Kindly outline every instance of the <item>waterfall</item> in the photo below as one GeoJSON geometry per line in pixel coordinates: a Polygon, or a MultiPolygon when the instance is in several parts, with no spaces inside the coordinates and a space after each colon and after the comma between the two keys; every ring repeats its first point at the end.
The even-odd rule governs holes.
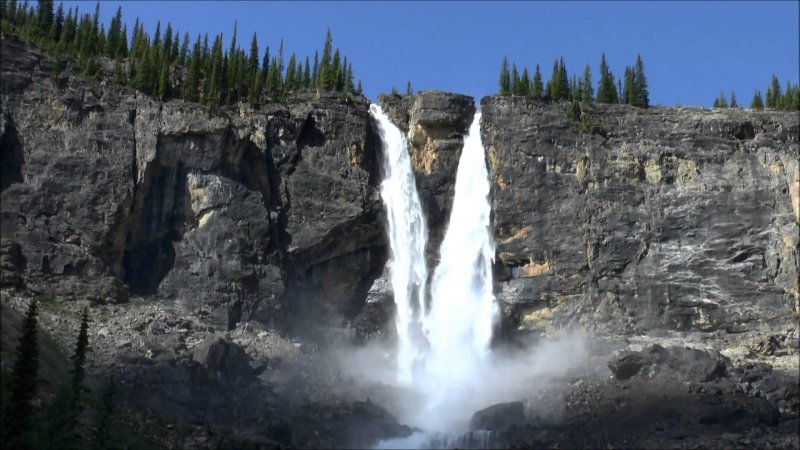
{"type": "Polygon", "coordinates": [[[490,221],[491,209],[489,198],[490,187],[480,132],[480,112],[476,112],[465,141],[457,170],[454,201],[446,233],[440,251],[440,262],[434,273],[431,288],[431,307],[424,323],[430,346],[425,368],[429,378],[434,384],[431,388],[431,409],[453,402],[458,397],[468,394],[470,389],[480,389],[480,377],[476,376],[486,363],[493,328],[498,312],[492,289],[492,266],[495,251],[490,221]]]}
{"type": "Polygon", "coordinates": [[[411,383],[413,363],[420,357],[419,318],[425,316],[425,290],[428,274],[424,253],[427,241],[427,230],[416,187],[405,136],[391,121],[378,105],[372,104],[369,111],[376,120],[383,147],[382,170],[383,180],[380,187],[381,196],[386,207],[391,255],[389,267],[396,308],[395,324],[397,329],[398,349],[397,361],[398,367],[398,380],[403,383],[411,383]]]}
{"type": "MultiPolygon", "coordinates": [[[[440,249],[440,260],[431,282],[429,300],[424,297],[427,272],[424,254],[427,234],[404,136],[376,104],[369,109],[378,123],[384,151],[383,177],[381,194],[387,209],[392,260],[389,266],[397,311],[396,318],[398,341],[398,381],[422,394],[423,403],[406,418],[412,424],[441,432],[452,432],[465,427],[473,411],[482,406],[477,399],[486,381],[484,377],[489,355],[489,346],[498,311],[492,290],[492,266],[495,251],[490,221],[491,209],[489,201],[490,186],[480,131],[480,112],[476,112],[465,140],[456,175],[455,195],[446,233],[440,249]]],[[[441,441],[446,446],[453,443],[441,441]]]]}

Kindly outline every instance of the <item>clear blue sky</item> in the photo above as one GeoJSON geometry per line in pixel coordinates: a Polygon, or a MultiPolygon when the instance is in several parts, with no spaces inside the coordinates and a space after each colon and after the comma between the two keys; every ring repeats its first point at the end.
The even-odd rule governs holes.
{"type": "MultiPolygon", "coordinates": [[[[585,64],[590,63],[596,87],[600,53],[605,52],[615,77],[622,76],[625,65],[633,64],[638,52],[643,56],[653,104],[710,105],[721,90],[735,90],[740,103],[748,103],[756,87],[763,91],[773,72],[784,87],[787,80],[796,82],[800,76],[800,2],[406,2],[252,2],[220,1],[190,2],[101,1],[101,19],[107,24],[120,4],[125,21],[131,25],[138,15],[151,34],[158,20],[194,37],[200,32],[223,32],[227,41],[232,33],[234,20],[238,19],[239,39],[247,50],[253,32],[257,32],[262,52],[266,43],[274,53],[281,38],[285,39],[286,54],[311,55],[322,46],[327,28],[332,30],[334,42],[352,61],[356,79],[362,79],[365,94],[372,99],[396,86],[402,93],[409,79],[414,89],[443,89],[480,97],[495,93],[502,56],[531,69],[540,62],[545,80],[549,78],[554,58],[563,56],[570,74],[580,74],[585,64]]],[[[93,12],[95,3],[69,1],[67,7],[79,3],[82,12],[93,12]]]]}

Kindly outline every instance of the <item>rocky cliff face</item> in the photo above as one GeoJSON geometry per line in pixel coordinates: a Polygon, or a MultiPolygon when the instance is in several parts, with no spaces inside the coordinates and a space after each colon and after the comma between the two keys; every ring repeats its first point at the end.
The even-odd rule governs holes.
{"type": "Polygon", "coordinates": [[[238,321],[256,318],[265,321],[292,316],[345,319],[358,315],[365,292],[380,272],[386,257],[376,191],[375,144],[365,99],[306,95],[293,98],[287,104],[209,112],[196,105],[178,101],[161,103],[111,83],[88,81],[69,72],[51,76],[51,59],[11,36],[2,41],[2,283],[57,297],[87,298],[101,302],[121,302],[132,296],[158,295],[210,316],[208,321],[233,327],[238,321]]]}
{"type": "Polygon", "coordinates": [[[583,126],[566,118],[566,105],[546,106],[523,98],[487,97],[482,100],[482,132],[493,179],[493,206],[497,253],[497,293],[514,325],[543,330],[570,323],[623,334],[644,332],[654,329],[735,333],[769,328],[796,320],[800,304],[798,247],[800,215],[798,117],[795,113],[655,107],[646,110],[616,105],[596,105],[583,110],[583,126]]]}
{"type": "MultiPolygon", "coordinates": [[[[337,326],[351,321],[376,331],[391,318],[391,292],[383,271],[387,253],[379,195],[380,148],[365,99],[302,94],[285,103],[210,112],[187,102],[157,102],[109,82],[87,81],[69,71],[52,76],[50,59],[10,36],[2,42],[2,259],[2,283],[64,298],[87,298],[100,302],[123,302],[131,296],[158,296],[226,328],[250,319],[301,329],[324,323],[337,326]]],[[[493,183],[494,228],[497,242],[496,287],[508,328],[543,330],[576,323],[602,331],[626,334],[658,329],[739,332],[785,324],[798,314],[800,193],[798,173],[798,117],[794,113],[596,105],[583,110],[583,123],[567,119],[564,104],[548,105],[517,97],[487,97],[482,100],[482,132],[493,183]]],[[[476,106],[470,97],[427,90],[414,96],[381,96],[380,103],[407,136],[421,198],[431,232],[427,256],[434,268],[452,203],[458,158],[476,106]]]]}

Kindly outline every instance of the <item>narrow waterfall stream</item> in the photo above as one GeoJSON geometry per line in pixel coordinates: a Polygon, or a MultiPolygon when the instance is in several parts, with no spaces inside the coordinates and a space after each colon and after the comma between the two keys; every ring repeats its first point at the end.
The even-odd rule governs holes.
{"type": "Polygon", "coordinates": [[[397,369],[398,379],[401,383],[409,384],[413,381],[412,370],[415,361],[421,356],[420,317],[424,316],[426,282],[428,274],[424,253],[427,241],[427,230],[415,182],[405,136],[391,121],[378,105],[372,104],[369,111],[376,120],[383,145],[381,196],[386,207],[391,255],[391,260],[389,268],[396,307],[396,316],[395,321],[398,339],[397,369]]]}

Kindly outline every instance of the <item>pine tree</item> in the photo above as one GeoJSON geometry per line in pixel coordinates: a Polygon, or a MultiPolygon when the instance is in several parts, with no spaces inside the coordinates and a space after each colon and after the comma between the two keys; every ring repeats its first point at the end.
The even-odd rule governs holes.
{"type": "Polygon", "coordinates": [[[330,90],[331,86],[329,83],[331,79],[331,74],[330,76],[332,61],[332,38],[330,29],[328,29],[326,35],[325,44],[324,42],[322,57],[320,64],[318,75],[318,85],[317,87],[323,90],[330,90]]]}
{"type": "Polygon", "coordinates": [[[116,57],[117,48],[121,37],[122,17],[121,7],[118,7],[114,18],[111,20],[106,40],[106,56],[111,58],[116,57]]]}
{"type": "MultiPolygon", "coordinates": [[[[306,56],[303,73],[303,89],[306,90],[310,89],[311,85],[311,73],[309,57],[306,56]]],[[[353,74],[348,74],[351,75],[353,74]]]]}
{"type": "Polygon", "coordinates": [[[508,68],[508,62],[507,57],[504,57],[501,68],[499,79],[499,95],[510,95],[511,91],[511,77],[508,68]]]}
{"type": "Polygon", "coordinates": [[[295,89],[296,85],[295,66],[295,55],[293,52],[289,59],[285,80],[286,91],[291,91],[295,89]]]}
{"type": "Polygon", "coordinates": [[[720,91],[720,95],[715,99],[713,106],[715,108],[727,108],[728,106],[727,100],[725,95],[723,91],[720,91]]]}
{"type": "Polygon", "coordinates": [[[619,101],[617,86],[615,84],[614,77],[607,65],[605,54],[603,53],[601,57],[600,70],[600,79],[598,84],[596,100],[599,103],[618,103],[619,101]]]}
{"type": "Polygon", "coordinates": [[[5,426],[5,431],[8,435],[3,437],[3,442],[11,447],[24,448],[28,446],[26,434],[30,431],[33,424],[31,422],[34,410],[33,401],[37,394],[39,384],[38,377],[39,352],[37,332],[38,303],[35,299],[30,302],[24,319],[23,326],[16,352],[16,359],[11,373],[10,394],[7,418],[8,422],[5,426]]]}
{"type": "Polygon", "coordinates": [[[630,67],[626,67],[624,74],[624,80],[622,92],[622,103],[627,104],[634,104],[638,103],[638,99],[634,79],[634,69],[630,67]]]}
{"type": "Polygon", "coordinates": [[[632,104],[639,107],[649,107],[649,91],[648,86],[644,72],[644,68],[642,59],[640,55],[637,55],[637,60],[633,72],[634,94],[635,92],[634,100],[632,104]]]}
{"type": "Polygon", "coordinates": [[[162,62],[159,77],[159,82],[157,94],[158,99],[162,100],[162,101],[166,99],[169,93],[169,64],[166,60],[162,62]]]}
{"type": "Polygon", "coordinates": [[[186,66],[188,62],[190,39],[188,32],[185,32],[183,39],[177,58],[177,63],[182,66],[186,66]]]}
{"type": "Polygon", "coordinates": [[[116,382],[112,375],[108,380],[100,396],[100,401],[96,413],[96,417],[92,433],[91,448],[95,450],[102,450],[110,447],[111,429],[115,411],[116,382]]]}
{"type": "Polygon", "coordinates": [[[587,64],[584,71],[583,75],[582,84],[581,101],[587,103],[591,103],[593,100],[593,90],[591,76],[591,70],[589,65],[587,64]]]}
{"type": "Polygon", "coordinates": [[[537,63],[531,89],[531,96],[538,100],[543,100],[543,92],[544,88],[543,86],[539,63],[538,65],[537,63]]]}
{"type": "Polygon", "coordinates": [[[523,72],[518,84],[518,89],[514,94],[527,96],[530,95],[530,84],[531,82],[527,67],[523,67],[523,72]]]}
{"type": "Polygon", "coordinates": [[[319,59],[318,52],[315,52],[314,59],[313,67],[311,77],[312,86],[316,88],[317,86],[318,88],[319,78],[319,59]]]}
{"type": "Polygon", "coordinates": [[[60,38],[65,20],[64,10],[63,6],[63,2],[60,2],[57,12],[52,22],[49,32],[49,39],[53,44],[57,43],[59,38],[60,38]]]}
{"type": "Polygon", "coordinates": [[[764,104],[762,98],[762,96],[759,90],[756,90],[750,104],[750,109],[757,110],[763,110],[764,108],[764,104]]]}
{"type": "Polygon", "coordinates": [[[782,96],[781,91],[781,87],[777,77],[773,73],[771,82],[772,92],[772,104],[767,106],[773,108],[780,108],[782,96]]]}
{"type": "Polygon", "coordinates": [[[510,89],[511,93],[516,95],[519,91],[519,86],[520,82],[518,69],[517,68],[516,63],[513,63],[512,66],[511,78],[511,82],[510,89]]]}
{"type": "Polygon", "coordinates": [[[730,98],[729,107],[734,108],[738,108],[738,104],[736,98],[735,93],[732,89],[730,96],[730,98]]]}
{"type": "Polygon", "coordinates": [[[334,54],[333,61],[330,69],[328,72],[328,79],[326,82],[328,89],[331,90],[340,91],[341,66],[340,55],[338,48],[337,48],[334,54]]]}
{"type": "Polygon", "coordinates": [[[408,82],[407,80],[406,90],[406,94],[407,96],[411,96],[413,94],[412,87],[410,80],[408,82]]]}
{"type": "Polygon", "coordinates": [[[88,332],[89,322],[89,315],[88,308],[85,308],[82,313],[79,333],[74,353],[71,359],[73,365],[72,370],[72,392],[75,398],[79,399],[84,389],[83,384],[85,376],[85,363],[87,354],[89,350],[88,332]]]}

